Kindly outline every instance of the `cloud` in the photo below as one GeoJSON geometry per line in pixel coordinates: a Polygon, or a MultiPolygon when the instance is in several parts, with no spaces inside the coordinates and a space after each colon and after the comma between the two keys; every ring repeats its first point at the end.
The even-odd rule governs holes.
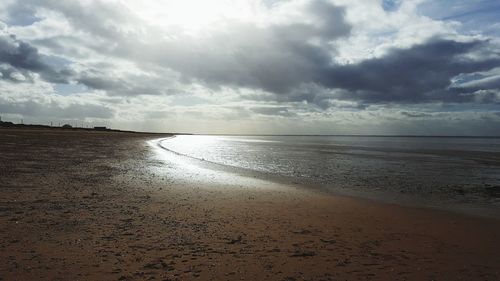
{"type": "Polygon", "coordinates": [[[264,115],[273,116],[278,116],[289,117],[296,116],[296,114],[292,112],[289,111],[288,108],[284,107],[256,107],[251,109],[252,112],[264,115]]]}
{"type": "Polygon", "coordinates": [[[229,22],[231,29],[214,33],[207,37],[199,38],[177,36],[177,40],[169,41],[162,41],[155,44],[140,47],[133,46],[127,55],[138,58],[142,61],[148,61],[176,71],[187,81],[203,83],[210,87],[215,88],[222,86],[255,88],[278,94],[287,93],[302,83],[313,81],[318,64],[323,64],[331,60],[331,54],[332,50],[330,42],[349,35],[351,27],[344,19],[345,8],[322,1],[311,1],[304,8],[310,22],[305,21],[282,23],[273,23],[263,27],[252,24],[237,22],[229,22]]]}
{"type": "MultiPolygon", "coordinates": [[[[144,37],[130,25],[140,21],[129,9],[106,2],[92,1],[92,5],[74,2],[62,3],[55,1],[30,1],[31,6],[57,11],[78,31],[83,31],[82,38],[88,35],[102,40],[84,47],[108,55],[109,66],[84,63],[81,71],[72,79],[92,89],[105,91],[113,95],[163,95],[168,93],[160,79],[154,79],[147,75],[116,74],[112,60],[127,60],[138,65],[139,69],[153,65],[162,70],[177,72],[181,80],[169,84],[201,84],[217,91],[222,87],[247,88],[265,91],[277,95],[275,100],[296,101],[305,100],[326,109],[332,99],[351,100],[365,104],[386,102],[399,103],[418,103],[431,101],[450,102],[469,102],[473,100],[472,95],[458,95],[446,90],[450,85],[450,79],[460,74],[488,70],[500,64],[498,58],[480,59],[464,59],[466,55],[487,44],[481,40],[463,41],[436,38],[405,48],[392,47],[382,56],[348,64],[335,63],[335,48],[332,42],[349,37],[353,27],[346,19],[346,8],[324,0],[304,1],[291,7],[301,8],[302,15],[296,19],[272,22],[262,26],[253,23],[230,21],[231,28],[217,31],[208,36],[194,37],[180,33],[175,35],[175,39],[153,40],[149,36],[155,35],[156,29],[147,30],[144,37]],[[337,95],[325,94],[329,90],[335,90],[337,95]],[[129,40],[131,35],[144,40],[129,40]]],[[[384,1],[384,7],[397,7],[402,4],[397,1],[384,1]]],[[[273,8],[285,10],[286,3],[273,8]]],[[[42,63],[31,68],[47,68],[42,63]]],[[[30,49],[35,58],[36,49],[30,49]]],[[[44,74],[54,80],[54,75],[44,74]]]]}
{"type": "Polygon", "coordinates": [[[433,101],[440,102],[471,102],[471,96],[457,95],[447,89],[451,84],[451,79],[460,74],[490,70],[500,66],[500,57],[472,58],[467,57],[475,51],[484,47],[487,42],[477,40],[468,42],[463,42],[452,40],[436,38],[407,49],[400,49],[394,48],[383,57],[366,60],[356,64],[336,66],[326,69],[322,75],[320,83],[327,87],[347,89],[349,91],[340,97],[346,99],[358,100],[367,103],[393,102],[398,103],[420,103],[433,101]]]}
{"type": "MultiPolygon", "coordinates": [[[[258,26],[252,23],[232,21],[226,23],[231,29],[218,31],[202,38],[175,33],[175,40],[152,40],[159,35],[154,27],[142,32],[133,28],[133,23],[139,20],[132,12],[122,7],[99,1],[93,1],[91,6],[76,2],[61,3],[57,1],[29,1],[32,6],[55,11],[63,16],[76,32],[83,32],[80,39],[90,36],[91,42],[84,42],[81,47],[100,55],[137,62],[142,65],[148,63],[176,71],[189,83],[199,82],[213,88],[225,86],[258,88],[275,93],[284,93],[303,82],[314,80],[310,75],[318,63],[330,60],[332,50],[330,42],[349,35],[351,27],[345,20],[345,8],[332,4],[325,0],[317,0],[304,3],[297,7],[303,11],[302,17],[289,22],[272,22],[264,26],[258,26]],[[131,35],[138,40],[130,40],[131,35]]],[[[116,86],[106,75],[100,75],[99,78],[81,77],[79,81],[91,87],[106,90],[116,86]],[[108,85],[104,80],[110,80],[108,85]]],[[[51,41],[62,39],[56,38],[37,39],[47,47],[67,48],[51,41]]],[[[67,53],[61,49],[62,54],[67,53]]]]}
{"type": "Polygon", "coordinates": [[[10,77],[14,80],[20,81],[24,81],[31,72],[40,74],[42,78],[50,82],[57,83],[66,83],[68,72],[64,70],[62,71],[58,71],[49,65],[43,62],[42,57],[36,48],[25,42],[19,40],[13,35],[0,34],[0,63],[7,64],[7,67],[5,67],[0,70],[5,78],[10,77]],[[21,77],[26,77],[23,79],[15,79],[21,77]]]}
{"type": "Polygon", "coordinates": [[[470,80],[467,79],[466,81],[453,85],[453,88],[458,89],[456,90],[462,89],[466,91],[477,91],[483,89],[500,89],[500,74],[492,74],[490,75],[476,74],[475,77],[470,77],[470,80]]]}
{"type": "Polygon", "coordinates": [[[108,119],[114,116],[113,110],[105,106],[93,104],[73,103],[66,106],[62,106],[54,101],[47,103],[43,103],[39,101],[30,100],[24,101],[9,101],[0,97],[0,112],[5,113],[20,114],[26,116],[48,117],[72,119],[95,118],[108,119]]]}
{"type": "Polygon", "coordinates": [[[500,103],[500,55],[497,51],[500,41],[493,33],[482,34],[488,27],[475,25],[473,30],[460,19],[473,19],[478,12],[490,6],[471,8],[475,4],[450,5],[450,12],[428,1],[301,0],[273,1],[246,0],[199,2],[196,11],[182,1],[161,0],[138,4],[135,0],[100,0],[78,1],[34,0],[18,1],[6,0],[0,4],[0,97],[3,111],[27,116],[72,115],[82,118],[108,118],[126,126],[134,120],[175,118],[172,122],[195,124],[197,119],[206,119],[207,124],[226,124],[227,120],[246,121],[248,126],[263,127],[251,123],[276,118],[294,130],[292,119],[307,125],[320,119],[322,128],[329,128],[328,120],[347,126],[373,119],[389,124],[395,118],[405,124],[439,118],[433,111],[458,104],[456,116],[473,119],[468,110],[488,111],[500,103]],[[374,114],[375,108],[393,107],[389,115],[374,114]],[[176,5],[186,9],[176,16],[176,5]],[[458,15],[467,14],[448,20],[447,15],[458,15]],[[213,7],[222,9],[214,14],[213,7]]]}
{"type": "Polygon", "coordinates": [[[411,118],[417,118],[432,117],[432,114],[421,112],[411,112],[403,111],[400,113],[404,116],[411,118]]]}
{"type": "MultiPolygon", "coordinates": [[[[356,63],[342,65],[329,63],[325,60],[317,64],[300,77],[315,77],[311,81],[295,79],[293,86],[288,92],[275,92],[280,98],[267,97],[271,100],[294,101],[307,101],[325,109],[334,104],[333,100],[349,100],[357,103],[354,107],[362,108],[370,104],[390,103],[413,104],[433,102],[458,103],[474,102],[476,98],[474,93],[481,89],[489,89],[498,86],[498,75],[480,79],[471,79],[468,83],[460,84],[460,89],[452,84],[452,79],[459,75],[464,75],[487,71],[500,67],[500,57],[492,56],[479,57],[475,58],[473,54],[491,47],[488,41],[476,40],[462,42],[449,39],[434,38],[426,42],[407,48],[393,48],[381,57],[369,59],[356,63]]],[[[260,94],[257,98],[266,98],[260,94]]]]}

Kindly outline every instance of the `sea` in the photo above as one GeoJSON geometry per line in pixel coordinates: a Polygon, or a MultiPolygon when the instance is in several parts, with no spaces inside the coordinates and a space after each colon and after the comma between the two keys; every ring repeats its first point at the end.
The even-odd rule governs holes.
{"type": "Polygon", "coordinates": [[[443,209],[500,218],[500,138],[490,137],[433,137],[411,136],[249,136],[180,135],[161,141],[161,146],[165,149],[189,158],[216,165],[223,166],[239,171],[250,171],[254,174],[287,180],[326,192],[378,200],[405,205],[443,209]]]}

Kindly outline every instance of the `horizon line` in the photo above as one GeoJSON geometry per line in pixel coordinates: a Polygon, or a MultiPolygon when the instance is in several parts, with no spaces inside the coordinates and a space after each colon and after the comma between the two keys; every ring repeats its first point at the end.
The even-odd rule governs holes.
{"type": "MultiPolygon", "coordinates": [[[[121,129],[115,128],[106,128],[110,131],[120,131],[140,133],[166,134],[179,135],[196,135],[219,136],[296,136],[341,137],[404,137],[427,138],[500,138],[500,135],[439,135],[399,134],[256,134],[234,133],[199,133],[177,132],[159,132],[128,130],[121,129]]],[[[6,128],[17,128],[42,127],[56,129],[61,127],[57,126],[53,126],[38,124],[31,124],[15,123],[7,121],[0,121],[0,123],[10,123],[15,126],[9,127],[11,126],[0,126],[6,128]]],[[[95,128],[74,127],[71,129],[93,129],[95,128]]]]}
{"type": "Polygon", "coordinates": [[[500,138],[500,135],[423,135],[401,134],[340,134],[227,134],[205,133],[171,133],[177,135],[198,135],[221,136],[319,136],[330,137],[328,136],[337,137],[424,137],[447,138],[500,138]]]}

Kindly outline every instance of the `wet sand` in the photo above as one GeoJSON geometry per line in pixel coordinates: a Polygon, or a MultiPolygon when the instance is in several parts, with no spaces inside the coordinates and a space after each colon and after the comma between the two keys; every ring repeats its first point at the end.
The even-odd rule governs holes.
{"type": "Polygon", "coordinates": [[[282,184],[204,169],[167,154],[162,155],[147,142],[160,136],[122,133],[0,129],[0,280],[498,280],[500,276],[500,221],[431,210],[403,207],[347,197],[329,195],[298,186],[282,184]]]}

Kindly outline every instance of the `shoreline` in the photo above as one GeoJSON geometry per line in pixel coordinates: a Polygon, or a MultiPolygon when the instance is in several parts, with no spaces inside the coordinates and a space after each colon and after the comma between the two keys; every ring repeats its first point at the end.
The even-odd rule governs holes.
{"type": "Polygon", "coordinates": [[[500,220],[500,208],[472,203],[460,203],[449,201],[439,201],[436,199],[429,201],[429,198],[423,197],[416,194],[398,194],[393,192],[378,190],[374,191],[362,190],[353,190],[348,188],[336,187],[331,184],[327,184],[317,183],[307,179],[298,178],[239,167],[223,164],[180,153],[172,150],[161,143],[176,137],[175,135],[170,137],[154,139],[148,142],[151,146],[156,146],[166,151],[188,159],[195,165],[205,168],[220,172],[226,172],[241,176],[258,178],[280,184],[288,185],[306,189],[332,196],[342,196],[356,199],[372,201],[376,203],[385,204],[389,204],[403,207],[419,209],[426,209],[474,217],[500,220]]]}
{"type": "Polygon", "coordinates": [[[473,217],[426,209],[415,209],[354,198],[324,194],[292,185],[283,184],[216,171],[158,156],[147,143],[158,136],[123,134],[44,133],[20,130],[0,135],[1,162],[0,245],[0,277],[6,280],[146,280],[368,280],[497,280],[500,276],[499,238],[500,226],[497,220],[473,217]]]}

